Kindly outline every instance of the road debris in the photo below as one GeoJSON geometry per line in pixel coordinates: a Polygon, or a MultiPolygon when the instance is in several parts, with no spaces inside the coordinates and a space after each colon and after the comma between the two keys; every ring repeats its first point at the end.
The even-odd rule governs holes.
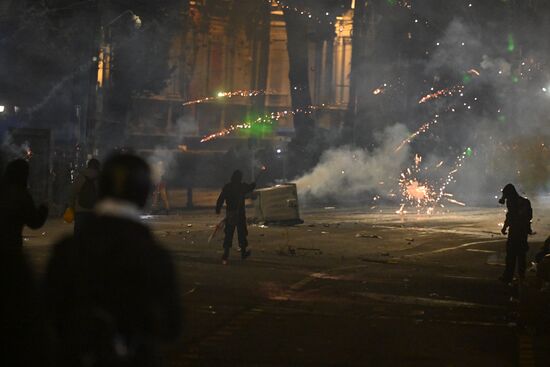
{"type": "Polygon", "coordinates": [[[375,234],[370,234],[366,232],[360,232],[355,235],[356,238],[367,238],[380,239],[384,239],[380,236],[375,234]]]}

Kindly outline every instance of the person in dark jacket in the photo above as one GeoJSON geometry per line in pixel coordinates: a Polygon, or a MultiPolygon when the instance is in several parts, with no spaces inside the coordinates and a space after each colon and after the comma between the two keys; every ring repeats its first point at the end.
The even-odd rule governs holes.
{"type": "Polygon", "coordinates": [[[174,267],[169,253],[158,245],[151,232],[140,220],[140,213],[145,205],[151,188],[150,169],[146,162],[134,155],[116,155],[107,160],[100,176],[99,187],[100,200],[95,208],[95,215],[90,225],[83,229],[82,235],[67,238],[56,244],[46,272],[44,289],[46,309],[56,338],[56,366],[159,366],[158,344],[175,340],[179,334],[181,326],[181,310],[174,267]]]}
{"type": "Polygon", "coordinates": [[[0,305],[0,366],[27,366],[38,365],[41,361],[38,353],[43,344],[40,338],[41,325],[37,306],[36,291],[33,273],[26,255],[23,250],[22,231],[25,225],[35,229],[41,227],[47,218],[48,210],[46,206],[35,207],[34,202],[27,188],[27,183],[29,172],[29,165],[25,160],[19,159],[9,163],[0,183],[0,294],[2,299],[0,305]]]}
{"type": "Polygon", "coordinates": [[[0,184],[0,247],[4,248],[9,247],[21,248],[23,243],[22,236],[22,232],[25,225],[33,229],[37,229],[43,226],[47,218],[48,212],[47,206],[43,205],[36,207],[32,197],[27,188],[27,184],[29,173],[29,163],[21,158],[8,163],[3,178],[0,184]]]}
{"type": "Polygon", "coordinates": [[[237,230],[239,244],[241,252],[241,258],[245,259],[250,256],[251,252],[247,249],[248,245],[247,235],[248,235],[246,220],[245,203],[245,196],[253,191],[256,187],[256,183],[247,184],[242,182],[243,174],[239,169],[233,172],[230,183],[226,184],[223,188],[218,198],[216,206],[216,213],[220,214],[224,201],[226,205],[225,232],[225,236],[223,244],[224,252],[222,258],[222,262],[226,265],[228,259],[233,240],[235,229],[237,230]]]}
{"type": "Polygon", "coordinates": [[[69,206],[75,211],[74,228],[74,234],[79,235],[82,230],[93,219],[93,210],[98,198],[98,182],[100,171],[100,162],[96,159],[93,158],[88,161],[86,169],[80,172],[72,187],[69,206]]]}
{"type": "Polygon", "coordinates": [[[532,233],[531,227],[532,213],[532,208],[529,200],[520,196],[512,184],[507,184],[502,191],[502,198],[498,201],[502,204],[506,203],[507,209],[506,218],[503,227],[501,231],[504,235],[508,234],[508,238],[506,246],[506,264],[504,272],[500,280],[506,283],[512,282],[517,262],[518,273],[521,280],[525,277],[526,265],[526,256],[528,249],[528,235],[532,233]]]}

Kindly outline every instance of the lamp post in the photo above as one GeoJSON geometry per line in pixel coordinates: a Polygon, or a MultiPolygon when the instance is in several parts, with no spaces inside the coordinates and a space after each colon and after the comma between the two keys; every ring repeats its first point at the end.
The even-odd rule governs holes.
{"type": "Polygon", "coordinates": [[[88,136],[88,155],[98,156],[99,152],[99,139],[101,136],[101,131],[103,120],[103,108],[106,97],[105,92],[108,90],[110,77],[110,67],[112,60],[111,31],[110,27],[128,15],[130,16],[133,24],[136,29],[141,28],[142,24],[141,18],[131,10],[127,9],[109,21],[104,23],[101,20],[101,12],[99,11],[100,16],[99,25],[99,34],[98,47],[94,48],[93,60],[97,63],[95,68],[93,68],[91,82],[94,86],[90,85],[90,104],[91,107],[88,112],[88,125],[92,130],[88,136]]]}

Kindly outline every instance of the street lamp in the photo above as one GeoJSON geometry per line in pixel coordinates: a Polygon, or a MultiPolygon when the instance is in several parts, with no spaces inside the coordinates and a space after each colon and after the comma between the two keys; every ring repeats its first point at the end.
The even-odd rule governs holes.
{"type": "Polygon", "coordinates": [[[132,18],[132,21],[136,29],[137,29],[141,28],[142,24],[140,17],[136,15],[133,11],[128,9],[123,12],[116,17],[104,26],[109,27],[110,26],[116,22],[126,14],[130,14],[132,18]]]}
{"type": "MultiPolygon", "coordinates": [[[[96,93],[100,91],[96,88],[108,87],[110,76],[110,65],[112,61],[111,36],[111,27],[124,17],[129,15],[135,29],[140,29],[142,25],[142,19],[131,10],[127,9],[109,21],[104,23],[100,21],[99,55],[94,55],[94,61],[98,61],[97,68],[97,75],[94,81],[96,93]]],[[[95,110],[93,113],[95,121],[88,145],[94,155],[98,155],[98,139],[101,134],[103,114],[103,109],[98,109],[97,106],[99,100],[102,107],[104,105],[103,100],[105,96],[104,92],[94,96],[96,103],[94,104],[95,110]]]]}

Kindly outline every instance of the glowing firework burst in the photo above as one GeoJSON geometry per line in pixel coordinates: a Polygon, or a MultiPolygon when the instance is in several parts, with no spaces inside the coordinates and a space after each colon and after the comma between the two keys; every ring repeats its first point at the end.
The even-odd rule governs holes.
{"type": "MultiPolygon", "coordinates": [[[[399,182],[399,185],[403,199],[412,206],[423,207],[432,204],[434,204],[437,197],[437,194],[433,187],[427,183],[422,181],[417,177],[419,176],[422,157],[417,154],[415,157],[414,165],[401,174],[399,182]]],[[[398,212],[403,213],[404,203],[398,212]]]]}
{"type": "Polygon", "coordinates": [[[445,88],[430,94],[428,94],[423,97],[419,100],[418,104],[422,104],[431,100],[439,99],[439,98],[448,96],[452,96],[457,93],[462,93],[464,88],[465,87],[461,85],[457,85],[449,88],[445,88]]]}
{"type": "Polygon", "coordinates": [[[203,103],[211,101],[218,100],[225,98],[240,97],[253,97],[263,95],[268,95],[267,91],[263,90],[236,90],[238,91],[220,92],[215,96],[206,97],[199,99],[188,101],[181,105],[186,106],[203,103]]]}
{"type": "MultiPolygon", "coordinates": [[[[455,199],[453,194],[446,192],[449,185],[455,181],[455,176],[462,167],[465,160],[473,155],[473,151],[469,146],[462,154],[458,156],[456,161],[450,172],[441,180],[439,184],[431,184],[425,180],[420,179],[420,171],[422,160],[422,156],[416,155],[414,165],[401,174],[399,181],[399,185],[403,202],[400,208],[396,213],[401,214],[405,214],[404,208],[407,204],[419,208],[425,208],[427,213],[431,214],[436,206],[445,207],[441,202],[444,200],[455,205],[466,206],[466,204],[460,201],[455,199]],[[434,188],[439,185],[439,189],[434,188]]],[[[436,165],[436,169],[442,166],[442,161],[436,165]]]]}

